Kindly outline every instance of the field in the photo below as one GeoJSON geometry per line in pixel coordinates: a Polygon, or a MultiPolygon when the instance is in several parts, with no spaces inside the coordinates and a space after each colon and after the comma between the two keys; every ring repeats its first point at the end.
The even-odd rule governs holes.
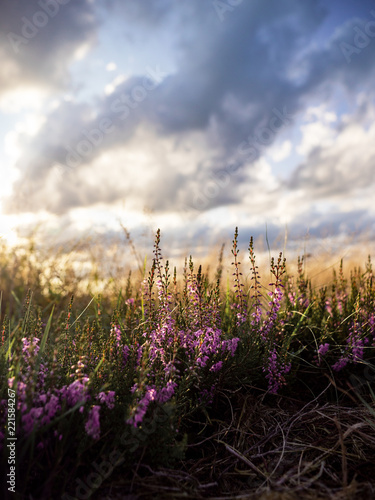
{"type": "Polygon", "coordinates": [[[2,449],[2,498],[37,499],[145,499],[149,498],[274,499],[367,499],[375,496],[375,286],[371,257],[348,267],[338,255],[336,267],[324,266],[313,281],[306,272],[306,255],[288,263],[282,252],[260,262],[252,237],[247,248],[239,248],[237,227],[232,243],[229,263],[222,247],[208,266],[188,257],[179,273],[165,258],[160,231],[156,232],[152,260],[145,261],[125,229],[133,265],[127,272],[113,258],[111,271],[100,270],[100,257],[94,257],[86,274],[80,275],[72,261],[43,258],[31,239],[27,247],[14,251],[2,244],[0,257],[1,323],[1,346],[0,445],[2,449]]]}

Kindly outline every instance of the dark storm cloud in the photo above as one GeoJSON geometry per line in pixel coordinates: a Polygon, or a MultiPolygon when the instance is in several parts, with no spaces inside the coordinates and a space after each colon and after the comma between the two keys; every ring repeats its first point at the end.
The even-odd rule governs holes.
{"type": "MultiPolygon", "coordinates": [[[[77,144],[106,119],[111,123],[111,133],[104,133],[90,153],[77,159],[76,174],[104,151],[111,151],[129,144],[140,124],[151,128],[158,137],[177,138],[192,132],[201,132],[214,153],[208,155],[204,170],[197,164],[195,173],[182,175],[169,169],[166,182],[161,182],[153,201],[155,210],[172,208],[189,185],[195,192],[207,184],[214,169],[236,158],[240,174],[231,177],[231,191],[223,189],[205,205],[204,209],[239,200],[237,190],[250,172],[240,172],[244,164],[249,170],[254,159],[239,154],[239,145],[260,133],[262,127],[268,127],[275,108],[296,116],[307,107],[310,98],[320,94],[323,100],[329,100],[338,84],[354,94],[358,88],[366,88],[371,85],[374,72],[374,47],[368,45],[349,65],[340,48],[340,42],[353,39],[353,28],[363,21],[353,20],[338,28],[324,44],[320,41],[309,49],[309,45],[328,13],[317,0],[308,0],[303,3],[297,0],[243,2],[225,16],[222,23],[210,2],[182,1],[177,9],[174,2],[165,0],[134,3],[112,1],[110,12],[123,13],[124,33],[137,29],[147,37],[155,36],[158,29],[169,30],[179,41],[178,48],[177,71],[161,78],[157,87],[142,94],[145,83],[144,76],[134,77],[117,86],[112,94],[98,99],[94,108],[95,118],[91,118],[87,107],[77,104],[63,105],[48,116],[45,126],[24,148],[24,155],[18,165],[22,175],[15,185],[14,194],[7,207],[8,211],[17,211],[22,204],[21,194],[27,184],[31,197],[27,197],[32,210],[41,208],[41,192],[54,162],[67,164],[67,146],[77,151],[77,144]]],[[[95,31],[94,3],[76,2],[79,15],[70,26],[71,17],[64,22],[56,20],[57,35],[51,23],[24,49],[29,49],[30,61],[23,59],[20,65],[26,77],[42,80],[48,68],[52,69],[49,81],[58,82],[65,75],[67,55],[86,38],[91,44],[95,31]],[[34,60],[45,57],[39,70],[34,60]],[[71,41],[60,26],[71,30],[71,41]],[[63,54],[62,62],[57,61],[59,52],[63,54]],[[85,30],[76,26],[82,21],[85,30]]],[[[78,188],[62,183],[55,187],[59,193],[47,209],[60,213],[74,206],[87,206],[95,202],[115,200],[121,197],[121,189],[107,178],[97,191],[89,181],[78,188]]],[[[314,189],[319,189],[311,173],[321,159],[321,152],[317,151],[298,170],[290,188],[300,185],[308,190],[311,181],[314,189]]],[[[19,20],[14,9],[7,12],[14,27],[19,20]]],[[[60,6],[67,16],[74,16],[72,5],[60,6]]],[[[328,169],[338,160],[333,156],[326,164],[328,169]]],[[[136,196],[149,196],[149,186],[136,196]]],[[[276,137],[276,132],[267,144],[271,144],[276,137]]]]}
{"type": "Polygon", "coordinates": [[[337,28],[328,42],[320,49],[312,50],[301,63],[306,75],[304,80],[299,89],[302,95],[312,93],[321,92],[322,97],[329,96],[331,88],[335,85],[339,85],[350,91],[370,87],[370,79],[374,74],[374,68],[375,40],[368,37],[364,32],[366,24],[371,20],[374,26],[373,31],[375,37],[375,17],[371,17],[369,12],[369,19],[365,20],[356,18],[348,21],[343,25],[337,28]],[[369,43],[357,48],[362,31],[367,38],[369,43]],[[349,53],[351,53],[350,61],[348,62],[349,53]],[[351,47],[355,48],[353,52],[351,47]]]}
{"type": "Polygon", "coordinates": [[[162,104],[155,112],[155,119],[163,133],[171,133],[176,130],[205,129],[211,119],[215,117],[224,128],[219,139],[232,147],[263,121],[267,121],[274,106],[289,105],[290,112],[296,108],[294,82],[286,77],[285,70],[293,61],[299,47],[319,25],[325,13],[312,2],[306,2],[302,7],[300,3],[293,1],[264,3],[259,1],[238,6],[237,10],[221,24],[213,14],[207,30],[202,27],[191,40],[177,74],[167,80],[160,90],[162,104]],[[232,97],[238,102],[239,108],[252,105],[252,111],[248,115],[236,116],[236,112],[224,104],[232,97]]]}
{"type": "Polygon", "coordinates": [[[1,57],[0,76],[0,92],[20,87],[35,86],[42,88],[54,88],[61,89],[67,86],[69,82],[68,65],[71,61],[77,49],[84,44],[91,46],[95,40],[98,21],[97,20],[93,2],[86,0],[58,0],[54,1],[46,0],[35,1],[25,0],[2,0],[0,7],[1,11],[0,20],[0,53],[1,57]]]}
{"type": "MultiPolygon", "coordinates": [[[[145,0],[141,2],[136,2],[120,0],[108,0],[106,5],[110,13],[119,13],[132,23],[143,24],[152,29],[159,25],[164,23],[167,18],[172,15],[176,4],[173,0],[145,0]]],[[[184,8],[189,4],[193,4],[196,2],[187,0],[180,0],[178,4],[184,8]]]]}

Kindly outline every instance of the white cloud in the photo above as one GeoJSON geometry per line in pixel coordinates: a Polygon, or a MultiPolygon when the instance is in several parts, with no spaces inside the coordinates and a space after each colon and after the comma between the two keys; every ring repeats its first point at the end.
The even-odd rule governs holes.
{"type": "Polygon", "coordinates": [[[113,93],[119,85],[125,82],[128,78],[128,76],[126,75],[120,74],[122,75],[119,75],[110,83],[106,85],[104,91],[106,95],[109,95],[113,93]]]}
{"type": "Polygon", "coordinates": [[[332,145],[337,136],[336,132],[331,126],[324,123],[320,121],[314,121],[314,122],[302,125],[301,124],[301,128],[302,138],[300,144],[296,148],[296,152],[301,155],[305,156],[309,155],[314,148],[319,147],[327,147],[332,145]]]}
{"type": "Polygon", "coordinates": [[[106,66],[106,70],[109,72],[114,71],[117,69],[117,66],[115,62],[109,62],[106,66]]]}
{"type": "Polygon", "coordinates": [[[308,108],[305,113],[305,117],[307,121],[319,121],[327,124],[337,121],[337,115],[333,110],[326,111],[326,104],[322,104],[318,106],[312,106],[308,108]]]}
{"type": "MultiPolygon", "coordinates": [[[[27,113],[23,115],[23,120],[16,123],[13,130],[9,131],[5,136],[4,141],[4,152],[7,158],[8,171],[17,172],[13,167],[18,160],[22,157],[23,153],[22,142],[36,136],[46,120],[44,115],[36,113],[27,113]]],[[[12,176],[13,181],[17,177],[13,173],[12,176]]],[[[1,182],[4,184],[4,177],[1,182]]]]}
{"type": "Polygon", "coordinates": [[[291,187],[305,190],[306,199],[331,199],[343,207],[358,197],[359,193],[368,201],[374,197],[367,192],[370,185],[374,189],[375,179],[374,163],[375,159],[375,127],[373,123],[369,128],[357,121],[358,117],[354,114],[346,116],[341,128],[334,130],[321,123],[314,123],[304,126],[303,130],[304,134],[299,150],[306,155],[306,159],[302,162],[293,174],[290,183],[291,187]]]}
{"type": "Polygon", "coordinates": [[[21,86],[13,90],[9,90],[0,95],[0,110],[6,113],[12,114],[31,110],[41,110],[43,106],[47,94],[41,87],[23,87],[21,86]]]}
{"type": "Polygon", "coordinates": [[[85,40],[85,42],[78,46],[75,50],[73,54],[73,59],[76,61],[80,61],[84,59],[90,50],[92,45],[91,42],[86,42],[85,40]]]}
{"type": "Polygon", "coordinates": [[[271,158],[273,161],[277,163],[282,161],[288,157],[292,151],[292,142],[289,140],[285,140],[280,144],[276,144],[269,150],[268,154],[271,158]]]}

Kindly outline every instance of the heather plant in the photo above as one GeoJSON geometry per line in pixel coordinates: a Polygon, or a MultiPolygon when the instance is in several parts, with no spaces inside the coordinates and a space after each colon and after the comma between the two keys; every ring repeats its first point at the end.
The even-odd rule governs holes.
{"type": "Polygon", "coordinates": [[[236,326],[238,326],[245,322],[247,318],[247,308],[246,299],[243,290],[244,285],[241,281],[240,277],[242,274],[239,270],[240,263],[238,260],[238,247],[237,243],[238,239],[238,229],[236,226],[233,243],[232,253],[234,257],[234,262],[231,264],[234,265],[234,274],[233,272],[234,280],[234,286],[236,294],[235,295],[237,304],[236,305],[238,311],[236,315],[236,326]]]}
{"type": "Polygon", "coordinates": [[[147,295],[149,306],[147,313],[150,329],[144,343],[138,348],[140,352],[147,352],[148,365],[147,372],[147,384],[144,375],[147,369],[141,368],[139,379],[132,388],[137,397],[137,402],[127,422],[136,425],[141,422],[151,402],[166,403],[178,390],[183,394],[189,390],[198,389],[199,399],[208,392],[207,383],[212,377],[203,377],[202,372],[216,372],[220,370],[223,362],[221,358],[229,353],[233,357],[239,338],[223,340],[220,325],[217,291],[208,291],[208,284],[203,275],[201,267],[194,274],[194,265],[191,258],[189,264],[189,272],[185,268],[184,300],[177,306],[178,295],[173,299],[169,289],[170,285],[169,264],[166,260],[164,273],[162,271],[160,241],[160,233],[158,230],[154,247],[154,258],[149,277],[147,295]],[[151,299],[155,269],[157,274],[158,302],[157,311],[153,318],[154,303],[151,299]],[[185,316],[181,322],[181,311],[185,316]],[[176,312],[180,311],[180,321],[176,312]]]}
{"type": "Polygon", "coordinates": [[[274,398],[279,394],[287,394],[304,381],[305,374],[314,373],[317,382],[354,368],[370,364],[375,348],[374,316],[375,304],[375,289],[370,257],[365,272],[355,268],[348,281],[344,276],[343,262],[329,287],[313,288],[305,273],[302,257],[298,259],[296,276],[289,274],[283,253],[270,260],[271,283],[262,285],[255,254],[253,238],[248,242],[250,287],[243,281],[244,263],[239,262],[240,252],[237,227],[232,244],[232,279],[223,280],[223,246],[220,252],[215,276],[212,281],[201,265],[196,266],[192,258],[186,259],[181,279],[162,254],[160,229],[156,234],[151,265],[146,274],[146,259],[141,273],[139,257],[137,261],[142,280],[139,286],[128,276],[125,286],[111,301],[99,295],[90,298],[82,309],[75,306],[76,297],[71,296],[63,310],[53,304],[41,308],[30,291],[19,308],[19,318],[6,314],[1,325],[0,365],[2,377],[0,404],[0,445],[5,452],[7,408],[5,395],[9,387],[17,393],[17,448],[18,466],[25,465],[27,472],[19,482],[19,494],[48,498],[68,489],[72,479],[86,473],[85,465],[93,454],[109,454],[123,443],[127,451],[121,454],[121,470],[129,472],[135,463],[144,463],[148,466],[177,464],[188,454],[197,420],[207,419],[204,428],[214,425],[209,414],[227,393],[234,394],[252,387],[274,398]]]}
{"type": "Polygon", "coordinates": [[[253,311],[251,315],[252,316],[251,325],[255,327],[260,324],[261,319],[262,315],[261,298],[261,288],[260,277],[258,269],[255,258],[253,237],[251,236],[249,246],[249,256],[251,264],[251,272],[252,274],[251,279],[252,283],[251,287],[252,308],[253,311]]]}

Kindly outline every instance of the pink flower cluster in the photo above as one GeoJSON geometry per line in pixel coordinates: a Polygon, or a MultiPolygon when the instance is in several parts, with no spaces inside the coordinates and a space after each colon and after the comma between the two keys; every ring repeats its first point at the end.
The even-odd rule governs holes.
{"type": "Polygon", "coordinates": [[[320,366],[322,359],[327,353],[330,347],[330,344],[328,343],[323,343],[325,344],[320,344],[317,350],[317,353],[315,357],[314,355],[314,359],[313,361],[318,365],[316,366],[320,366]]]}
{"type": "MultiPolygon", "coordinates": [[[[8,379],[8,388],[16,388],[17,408],[21,413],[21,426],[19,432],[29,435],[34,431],[42,428],[53,422],[57,416],[67,409],[80,405],[79,412],[84,413],[85,405],[95,398],[100,404],[104,404],[110,409],[114,409],[115,399],[115,391],[101,392],[97,395],[90,394],[88,377],[82,375],[81,371],[84,366],[82,362],[78,361],[79,368],[76,372],[77,379],[71,383],[60,388],[46,388],[45,384],[48,374],[52,375],[44,364],[40,364],[37,376],[37,383],[34,391],[30,391],[34,374],[35,360],[39,350],[39,339],[35,338],[31,341],[23,337],[22,344],[23,359],[17,381],[14,376],[8,379]]],[[[96,439],[100,437],[99,405],[95,405],[88,411],[88,417],[85,427],[88,435],[96,439]]]]}
{"type": "Polygon", "coordinates": [[[285,379],[284,375],[289,372],[291,368],[291,364],[286,364],[282,362],[278,359],[278,353],[275,347],[270,353],[267,367],[263,367],[263,371],[267,371],[266,379],[268,379],[269,387],[269,391],[276,394],[281,386],[285,384],[285,379]]]}
{"type": "Polygon", "coordinates": [[[333,370],[338,371],[342,370],[348,363],[353,362],[360,362],[363,358],[365,344],[369,343],[368,342],[368,338],[364,337],[363,331],[361,326],[357,320],[355,320],[350,328],[349,335],[346,341],[348,345],[346,347],[344,353],[336,363],[332,366],[333,370]]]}
{"type": "Polygon", "coordinates": [[[99,414],[101,406],[95,405],[89,411],[88,419],[85,425],[85,429],[87,434],[93,438],[94,440],[98,440],[100,436],[100,425],[99,414]]]}
{"type": "Polygon", "coordinates": [[[268,304],[270,308],[264,321],[260,329],[260,334],[263,341],[267,341],[268,337],[274,326],[277,319],[278,313],[281,306],[281,302],[283,297],[283,292],[280,287],[276,287],[273,291],[268,293],[271,299],[268,304]]]}
{"type": "MultiPolygon", "coordinates": [[[[144,395],[139,401],[132,416],[128,418],[127,423],[137,427],[138,423],[141,423],[150,403],[153,401],[158,402],[162,404],[169,400],[173,395],[177,386],[177,383],[170,380],[166,383],[166,387],[164,387],[158,391],[155,386],[147,386],[146,391],[144,395]]],[[[137,384],[132,388],[134,393],[137,389],[137,384]]]]}

